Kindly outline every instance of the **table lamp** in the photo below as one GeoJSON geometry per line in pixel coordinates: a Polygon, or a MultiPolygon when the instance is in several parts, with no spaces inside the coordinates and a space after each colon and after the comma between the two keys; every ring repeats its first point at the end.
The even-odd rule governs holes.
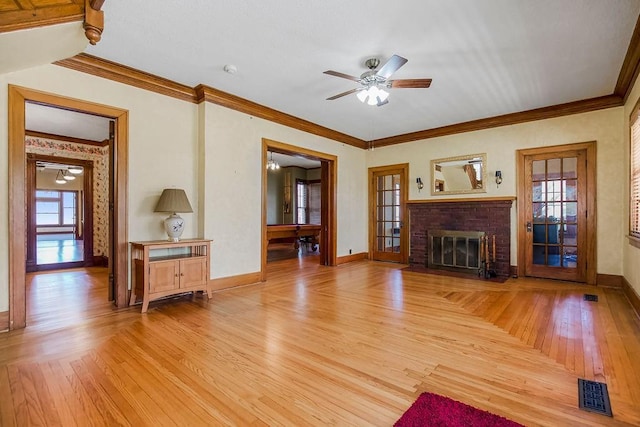
{"type": "Polygon", "coordinates": [[[188,199],[184,190],[180,189],[164,189],[154,211],[157,212],[167,212],[172,214],[164,220],[165,231],[167,232],[170,241],[178,242],[179,241],[184,229],[184,221],[177,213],[192,213],[193,211],[188,199]]]}

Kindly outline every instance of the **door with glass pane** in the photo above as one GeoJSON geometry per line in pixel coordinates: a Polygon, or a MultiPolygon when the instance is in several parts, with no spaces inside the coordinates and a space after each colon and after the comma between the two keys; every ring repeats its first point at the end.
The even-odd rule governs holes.
{"type": "Polygon", "coordinates": [[[403,263],[407,263],[407,233],[404,221],[407,189],[406,188],[406,179],[408,171],[408,164],[369,168],[370,187],[369,191],[370,209],[370,259],[403,263]]]}
{"type": "Polygon", "coordinates": [[[595,187],[588,177],[587,162],[587,149],[577,149],[571,145],[566,150],[558,151],[556,147],[551,151],[546,149],[523,156],[523,174],[524,194],[519,194],[519,209],[524,208],[520,215],[521,237],[518,247],[523,246],[524,258],[524,275],[530,276],[583,282],[590,281],[587,268],[590,258],[595,265],[593,242],[588,236],[595,236],[595,230],[590,230],[590,224],[595,225],[595,208],[591,213],[589,207],[592,202],[588,194],[591,190],[595,191],[595,187]],[[594,222],[588,222],[588,214],[593,215],[594,222]]]}

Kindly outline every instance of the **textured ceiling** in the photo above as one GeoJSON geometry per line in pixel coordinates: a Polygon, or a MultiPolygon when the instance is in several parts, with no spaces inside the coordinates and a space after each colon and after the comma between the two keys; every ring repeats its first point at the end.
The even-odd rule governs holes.
{"type": "Polygon", "coordinates": [[[303,2],[293,0],[235,1],[144,2],[138,1],[105,1],[105,29],[99,45],[87,47],[85,52],[190,86],[204,84],[366,141],[473,120],[612,94],[640,11],[639,0],[451,0],[419,0],[390,3],[374,0],[303,2]],[[373,55],[384,61],[395,53],[409,60],[392,78],[433,78],[430,89],[392,89],[388,105],[374,108],[360,103],[354,95],[328,102],[326,98],[355,87],[358,83],[322,74],[329,69],[357,76],[366,70],[363,62],[373,55]],[[234,74],[224,73],[223,66],[233,63],[238,71],[234,74]]]}

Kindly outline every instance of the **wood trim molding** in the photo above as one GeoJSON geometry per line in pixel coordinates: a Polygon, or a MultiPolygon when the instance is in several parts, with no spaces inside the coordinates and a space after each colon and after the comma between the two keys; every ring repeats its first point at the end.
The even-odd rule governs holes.
{"type": "Polygon", "coordinates": [[[614,95],[600,97],[540,108],[521,112],[513,113],[435,128],[374,140],[369,143],[376,147],[380,147],[455,134],[475,131],[504,126],[582,113],[615,107],[623,105],[622,97],[614,95]]]}
{"type": "MultiPolygon", "coordinates": [[[[285,154],[300,155],[324,162],[322,169],[328,173],[322,175],[326,177],[326,188],[322,192],[322,223],[323,229],[320,236],[327,236],[321,254],[321,264],[331,266],[335,266],[337,262],[336,258],[337,236],[337,164],[338,160],[337,156],[316,151],[276,141],[262,138],[262,165],[266,164],[268,151],[273,151],[285,154]]],[[[267,233],[267,170],[263,166],[261,181],[262,203],[261,212],[262,236],[260,281],[266,281],[267,251],[268,244],[267,233]]]]}
{"type": "Polygon", "coordinates": [[[516,150],[517,202],[517,220],[516,227],[518,275],[524,277],[526,266],[526,249],[524,243],[526,239],[526,230],[525,225],[527,221],[525,212],[527,208],[526,191],[526,183],[524,175],[526,156],[558,153],[570,151],[578,152],[584,150],[586,154],[586,175],[588,186],[585,197],[586,210],[588,214],[586,220],[586,226],[587,230],[584,247],[584,251],[587,264],[585,278],[587,284],[595,285],[597,281],[597,200],[596,196],[597,184],[596,164],[597,160],[597,149],[595,140],[587,142],[516,150]]]}
{"type": "Polygon", "coordinates": [[[617,288],[621,289],[623,286],[623,277],[619,275],[601,274],[597,274],[597,286],[604,287],[617,288]]]}
{"type": "Polygon", "coordinates": [[[25,136],[48,139],[59,141],[75,143],[80,144],[90,145],[103,147],[108,145],[109,142],[108,139],[103,141],[97,141],[59,135],[41,132],[26,130],[25,132],[25,136]]]}
{"type": "Polygon", "coordinates": [[[368,205],[368,259],[380,261],[388,261],[399,262],[403,264],[408,264],[409,260],[410,237],[409,234],[409,218],[407,205],[409,192],[409,163],[402,163],[389,165],[369,167],[367,171],[368,177],[367,183],[368,191],[368,197],[367,201],[368,205]],[[377,216],[378,206],[378,186],[376,178],[377,174],[385,175],[392,174],[399,174],[401,187],[400,196],[400,220],[402,225],[400,227],[400,247],[399,254],[395,252],[390,253],[376,250],[377,245],[376,240],[378,233],[377,228],[378,220],[377,216]]]}
{"type": "Polygon", "coordinates": [[[247,114],[305,132],[347,144],[358,148],[367,149],[367,143],[362,140],[328,128],[315,124],[311,122],[270,108],[245,99],[210,87],[203,85],[198,85],[195,89],[197,101],[199,103],[206,101],[247,114]]]}
{"type": "Polygon", "coordinates": [[[618,78],[613,94],[619,96],[626,102],[640,71],[640,16],[637,22],[622,66],[618,78]]]}
{"type": "Polygon", "coordinates": [[[337,257],[336,264],[340,265],[352,262],[366,260],[368,259],[368,254],[367,252],[363,252],[361,253],[352,254],[348,255],[337,257]]]}
{"type": "Polygon", "coordinates": [[[114,119],[116,127],[115,161],[113,165],[115,178],[114,193],[114,210],[115,214],[114,225],[116,232],[115,256],[113,266],[114,279],[117,286],[115,298],[116,307],[126,307],[128,300],[127,296],[128,280],[128,223],[128,111],[117,108],[66,97],[12,85],[8,86],[8,96],[9,122],[8,128],[9,212],[9,319],[10,329],[24,328],[26,324],[26,285],[25,271],[26,257],[25,250],[26,222],[25,218],[26,202],[26,180],[25,173],[26,163],[25,140],[25,103],[30,101],[46,105],[58,106],[70,110],[84,112],[114,119]]]}
{"type": "Polygon", "coordinates": [[[443,203],[466,202],[484,202],[507,201],[515,201],[517,197],[509,196],[502,196],[500,197],[484,197],[462,198],[454,198],[438,199],[434,198],[430,199],[422,199],[408,200],[407,203],[410,204],[435,203],[443,203]]]}
{"type": "Polygon", "coordinates": [[[2,311],[4,312],[0,312],[0,332],[5,332],[9,330],[9,311],[2,311]]]}
{"type": "Polygon", "coordinates": [[[640,36],[637,24],[623,67],[620,73],[615,93],[609,95],[481,119],[373,140],[365,141],[294,116],[270,108],[231,94],[201,84],[193,88],[139,70],[83,53],[54,63],[57,65],[94,75],[193,103],[209,102],[286,126],[363,149],[367,149],[372,146],[381,147],[450,135],[576,114],[622,106],[640,70],[640,42],[635,42],[640,36]]]}
{"type": "Polygon", "coordinates": [[[368,146],[365,141],[359,139],[270,108],[231,94],[203,85],[198,85],[195,89],[139,70],[83,53],[73,57],[55,62],[56,65],[108,79],[182,100],[194,103],[209,102],[292,128],[364,149],[368,146]]]}
{"type": "Polygon", "coordinates": [[[196,102],[195,92],[193,88],[185,85],[129,67],[120,64],[83,53],[81,53],[73,57],[54,62],[54,64],[71,69],[129,85],[178,99],[194,103],[196,102]]]}
{"type": "Polygon", "coordinates": [[[52,1],[42,7],[37,7],[30,2],[24,1],[17,1],[9,2],[9,7],[0,12],[0,33],[66,23],[83,20],[85,15],[84,0],[72,0],[70,1],[52,1]]]}
{"type": "Polygon", "coordinates": [[[85,14],[83,26],[85,30],[85,34],[91,45],[95,45],[100,41],[104,26],[104,13],[100,10],[104,1],[89,0],[85,0],[85,14]]]}
{"type": "Polygon", "coordinates": [[[628,300],[635,311],[637,316],[640,317],[640,297],[636,291],[626,279],[625,277],[622,277],[622,289],[628,300]]]}
{"type": "Polygon", "coordinates": [[[258,283],[260,282],[260,272],[254,272],[245,274],[226,277],[213,279],[209,280],[207,287],[208,292],[212,292],[235,287],[248,285],[258,283]]]}

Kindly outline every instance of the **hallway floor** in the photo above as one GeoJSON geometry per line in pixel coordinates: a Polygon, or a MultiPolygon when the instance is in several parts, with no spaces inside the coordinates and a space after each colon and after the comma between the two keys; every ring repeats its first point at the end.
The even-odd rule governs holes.
{"type": "Polygon", "coordinates": [[[37,239],[37,265],[63,263],[83,261],[83,240],[76,240],[72,234],[56,234],[52,235],[39,235],[37,239]]]}

